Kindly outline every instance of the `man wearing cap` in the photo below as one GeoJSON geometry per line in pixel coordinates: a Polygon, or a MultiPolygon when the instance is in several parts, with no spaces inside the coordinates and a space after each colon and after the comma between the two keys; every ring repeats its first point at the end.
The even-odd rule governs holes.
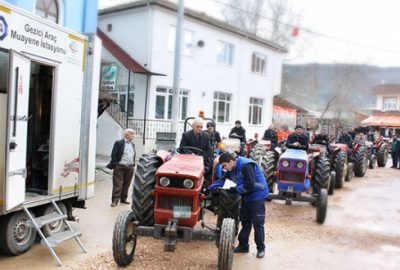
{"type": "Polygon", "coordinates": [[[235,138],[240,139],[240,156],[244,156],[244,146],[246,142],[246,133],[245,129],[241,126],[241,122],[240,120],[236,120],[235,123],[235,127],[232,128],[229,134],[229,138],[235,138]]]}
{"type": "Polygon", "coordinates": [[[134,137],[134,130],[130,129],[126,129],[124,133],[124,139],[119,140],[115,142],[112,150],[110,163],[106,167],[113,170],[113,191],[112,189],[111,207],[115,207],[119,201],[125,204],[129,204],[128,200],[127,202],[128,190],[134,173],[135,159],[135,146],[132,141],[134,137]]]}
{"type": "Polygon", "coordinates": [[[265,201],[269,194],[268,188],[264,174],[257,163],[250,159],[242,157],[236,159],[234,155],[228,152],[224,152],[219,158],[219,162],[227,172],[224,177],[208,187],[210,191],[223,186],[225,179],[232,179],[236,184],[236,186],[229,189],[229,192],[234,193],[238,193],[241,195],[242,199],[240,211],[240,219],[242,227],[238,237],[239,244],[234,250],[235,253],[249,253],[249,237],[252,226],[255,232],[254,235],[257,248],[257,258],[263,258],[265,254],[265,233],[264,229],[265,215],[265,201]]]}
{"type": "Polygon", "coordinates": [[[292,149],[307,150],[309,146],[308,144],[309,140],[306,134],[304,134],[304,129],[301,125],[297,125],[295,128],[295,133],[293,133],[288,137],[286,145],[287,147],[292,149]]]}

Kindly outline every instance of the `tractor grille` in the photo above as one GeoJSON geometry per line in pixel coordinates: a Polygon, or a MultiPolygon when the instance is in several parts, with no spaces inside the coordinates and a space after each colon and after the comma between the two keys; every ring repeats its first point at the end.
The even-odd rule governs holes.
{"type": "Polygon", "coordinates": [[[169,210],[173,210],[173,206],[189,206],[191,209],[192,211],[193,201],[192,197],[180,196],[160,195],[158,197],[158,208],[163,209],[169,210]]]}
{"type": "Polygon", "coordinates": [[[289,172],[281,172],[281,175],[280,180],[284,181],[297,182],[302,183],[304,180],[304,174],[289,172]]]}

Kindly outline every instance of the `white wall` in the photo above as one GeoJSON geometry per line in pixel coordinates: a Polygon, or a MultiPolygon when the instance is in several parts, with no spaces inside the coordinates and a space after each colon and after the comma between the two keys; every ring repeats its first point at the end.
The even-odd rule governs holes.
{"type": "MultiPolygon", "coordinates": [[[[217,128],[223,135],[227,135],[232,127],[235,120],[241,120],[247,131],[248,138],[256,132],[261,133],[272,122],[272,109],[273,95],[280,94],[282,61],[282,55],[259,44],[193,19],[185,18],[184,29],[194,32],[194,45],[199,40],[204,40],[205,46],[200,48],[195,45],[192,51],[192,56],[182,56],[180,88],[190,89],[190,104],[189,115],[197,115],[199,110],[204,110],[207,116],[212,117],[214,91],[228,92],[234,95],[231,106],[230,123],[218,123],[217,128]],[[249,126],[248,121],[248,114],[250,97],[264,98],[263,123],[259,126],[249,126]],[[217,64],[217,47],[218,41],[228,42],[234,45],[233,66],[228,66],[217,64]],[[256,74],[251,71],[251,57],[253,52],[257,52],[267,56],[267,71],[265,75],[256,74]]],[[[153,12],[153,41],[151,57],[151,69],[162,70],[168,77],[151,77],[151,91],[155,92],[156,86],[173,86],[173,72],[174,54],[167,47],[169,26],[177,24],[175,14],[168,12],[163,9],[156,8],[153,12]]],[[[149,103],[149,117],[154,119],[155,109],[155,94],[152,94],[149,103]]]]}
{"type": "Polygon", "coordinates": [[[117,124],[113,118],[109,115],[106,110],[98,119],[97,138],[96,155],[109,156],[111,155],[112,148],[115,141],[123,138],[123,134],[124,130],[121,126],[117,124]]]}

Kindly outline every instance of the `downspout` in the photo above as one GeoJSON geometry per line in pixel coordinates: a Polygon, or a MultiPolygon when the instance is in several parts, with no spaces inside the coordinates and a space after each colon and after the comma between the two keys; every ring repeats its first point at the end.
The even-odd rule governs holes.
{"type": "Polygon", "coordinates": [[[150,76],[148,73],[146,76],[146,88],[145,101],[144,118],[144,122],[143,139],[143,145],[145,145],[146,129],[147,112],[148,95],[149,89],[149,82],[150,76]]]}

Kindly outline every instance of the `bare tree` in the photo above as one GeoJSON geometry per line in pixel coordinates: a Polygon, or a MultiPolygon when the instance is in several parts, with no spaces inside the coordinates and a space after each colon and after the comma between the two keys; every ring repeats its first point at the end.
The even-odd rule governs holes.
{"type": "Polygon", "coordinates": [[[245,1],[241,0],[229,0],[222,10],[222,13],[228,23],[248,32],[270,40],[276,43],[284,46],[288,46],[290,42],[293,25],[298,24],[299,16],[290,8],[287,0],[249,0],[245,1]]]}

